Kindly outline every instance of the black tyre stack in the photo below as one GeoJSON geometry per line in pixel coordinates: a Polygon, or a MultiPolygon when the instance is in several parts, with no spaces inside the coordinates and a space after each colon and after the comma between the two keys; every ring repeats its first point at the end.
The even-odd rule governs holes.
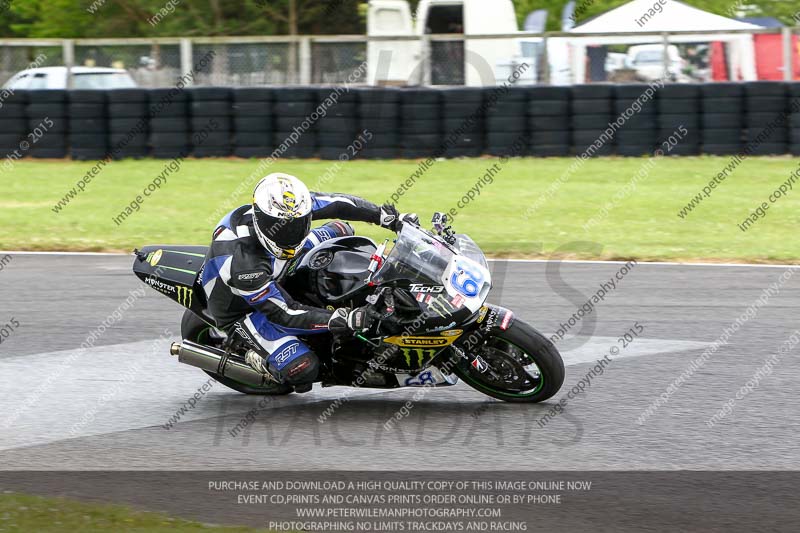
{"type": "Polygon", "coordinates": [[[485,112],[483,101],[484,91],[478,88],[469,88],[465,87],[442,90],[443,106],[443,132],[442,141],[445,145],[444,157],[478,157],[484,152],[485,112]]]}
{"type": "Polygon", "coordinates": [[[442,121],[441,90],[426,88],[411,88],[402,91],[401,96],[400,116],[401,122],[401,157],[410,159],[419,158],[437,157],[443,155],[442,142],[442,121]]]}
{"type": "Polygon", "coordinates": [[[485,92],[483,104],[485,111],[485,152],[491,155],[500,156],[519,155],[525,155],[528,150],[528,127],[526,113],[526,108],[528,100],[528,89],[513,87],[504,93],[489,90],[485,92]],[[514,146],[520,142],[522,146],[514,146]]]}
{"type": "Polygon", "coordinates": [[[20,144],[29,131],[26,117],[27,95],[26,91],[17,91],[12,94],[6,95],[0,107],[0,169],[2,169],[7,157],[16,158],[15,151],[22,157],[28,154],[23,154],[20,148],[20,144]]]}
{"type": "Polygon", "coordinates": [[[28,143],[27,153],[33,157],[40,158],[64,158],[67,154],[67,144],[69,121],[67,111],[67,91],[58,89],[30,91],[28,95],[28,104],[26,109],[27,119],[27,128],[22,143],[28,143]]]}
{"type": "Polygon", "coordinates": [[[190,117],[188,103],[189,97],[185,90],[179,90],[173,89],[150,89],[149,94],[149,138],[153,158],[172,159],[188,155],[191,151],[190,140],[190,117]]]}
{"type": "Polygon", "coordinates": [[[744,107],[743,86],[739,83],[710,83],[701,85],[701,152],[710,155],[734,155],[740,153],[743,147],[744,107]]]}
{"type": "Polygon", "coordinates": [[[255,87],[239,88],[233,90],[233,103],[232,112],[234,136],[234,155],[243,158],[261,158],[269,156],[273,150],[273,109],[273,91],[267,88],[255,87]]]}
{"type": "Polygon", "coordinates": [[[192,146],[192,154],[196,157],[226,157],[231,155],[233,151],[232,89],[225,87],[194,87],[189,90],[189,95],[191,134],[190,142],[192,146]]]}
{"type": "Polygon", "coordinates": [[[788,97],[788,85],[782,82],[752,82],[745,84],[746,132],[746,138],[751,155],[780,155],[786,153],[789,140],[789,122],[786,115],[789,103],[788,97]]]}
{"type": "Polygon", "coordinates": [[[613,85],[593,84],[591,85],[576,85],[571,88],[572,134],[572,148],[575,154],[587,153],[591,156],[613,155],[615,148],[615,139],[612,135],[611,138],[600,140],[604,133],[609,127],[609,123],[617,119],[614,113],[614,90],[613,85]],[[602,142],[602,146],[590,148],[596,142],[602,142]]]}
{"type": "Polygon", "coordinates": [[[700,153],[701,131],[700,108],[701,93],[699,84],[668,84],[661,88],[657,99],[659,111],[659,133],[657,141],[665,155],[695,155],[700,153]],[[678,140],[677,144],[670,144],[670,139],[678,140]]]}
{"type": "Polygon", "coordinates": [[[572,142],[571,123],[570,90],[565,87],[533,87],[528,92],[528,98],[526,103],[527,121],[531,154],[538,157],[553,157],[570,155],[572,142]]]}
{"type": "Polygon", "coordinates": [[[110,154],[114,159],[141,158],[148,156],[149,152],[149,136],[148,132],[149,114],[149,92],[143,89],[132,88],[128,89],[116,89],[108,91],[109,141],[110,154]]]}
{"type": "Polygon", "coordinates": [[[790,112],[789,116],[790,136],[789,152],[793,155],[800,156],[800,83],[793,83],[788,86],[788,92],[789,100],[787,106],[790,112]]]}
{"type": "Polygon", "coordinates": [[[317,109],[316,88],[303,87],[275,88],[273,109],[275,116],[274,123],[273,144],[276,148],[281,150],[281,158],[310,158],[316,155],[317,135],[314,121],[311,116],[317,109]]]}
{"type": "Polygon", "coordinates": [[[73,90],[68,93],[69,131],[69,138],[70,154],[73,159],[80,160],[97,160],[102,159],[108,154],[109,146],[107,111],[107,92],[98,90],[73,90]]]}
{"type": "Polygon", "coordinates": [[[645,155],[652,155],[657,147],[658,137],[658,107],[656,97],[646,99],[645,96],[650,88],[647,84],[616,85],[613,109],[615,119],[625,120],[623,125],[616,131],[616,150],[618,155],[622,156],[637,157],[645,155]]]}
{"type": "Polygon", "coordinates": [[[366,131],[365,136],[367,140],[365,147],[358,153],[358,157],[368,159],[390,159],[398,157],[401,136],[400,131],[400,107],[401,91],[393,88],[365,88],[358,90],[358,101],[359,131],[366,131]]]}
{"type": "MultiPolygon", "coordinates": [[[[325,116],[319,118],[316,124],[317,138],[317,153],[321,159],[337,160],[344,154],[348,152],[348,148],[354,141],[358,134],[359,128],[359,121],[357,113],[358,105],[358,96],[355,91],[339,92],[336,103],[325,107],[325,116]]],[[[322,103],[336,92],[334,88],[321,88],[317,90],[316,101],[322,103]]],[[[353,156],[352,151],[347,156],[353,156]]]]}

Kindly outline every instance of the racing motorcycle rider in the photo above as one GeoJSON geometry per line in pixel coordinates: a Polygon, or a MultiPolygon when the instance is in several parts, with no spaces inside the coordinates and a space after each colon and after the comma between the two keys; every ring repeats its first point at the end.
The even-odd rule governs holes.
{"type": "Polygon", "coordinates": [[[252,204],[239,207],[225,216],[217,225],[201,276],[201,281],[208,300],[208,309],[219,327],[230,335],[239,334],[255,348],[246,352],[246,361],[253,368],[277,382],[291,384],[297,393],[310,390],[319,370],[319,358],[296,336],[328,332],[337,334],[368,329],[370,320],[366,308],[328,310],[298,303],[281,287],[280,278],[289,261],[307,252],[325,240],[355,234],[350,225],[340,221],[333,221],[311,230],[312,220],[334,219],[369,222],[397,232],[404,221],[419,222],[415,214],[401,214],[390,204],[379,207],[368,201],[351,195],[310,192],[304,183],[296,177],[282,173],[273,173],[260,180],[255,188],[252,204]]]}

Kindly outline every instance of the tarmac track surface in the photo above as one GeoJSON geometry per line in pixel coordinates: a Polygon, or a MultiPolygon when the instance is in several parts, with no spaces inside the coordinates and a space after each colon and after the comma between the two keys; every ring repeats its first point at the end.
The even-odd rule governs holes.
{"type": "MultiPolygon", "coordinates": [[[[2,303],[0,325],[13,319],[20,324],[0,345],[0,463],[4,470],[83,470],[87,469],[164,470],[387,470],[401,462],[423,460],[427,468],[442,470],[795,470],[800,464],[800,417],[796,403],[800,348],[778,352],[799,326],[800,278],[784,267],[636,264],[558,344],[568,368],[564,387],[554,399],[539,405],[505,404],[482,395],[464,385],[427,391],[392,430],[382,427],[419,389],[357,390],[322,424],[317,419],[345,389],[326,388],[265,403],[213,383],[191,409],[186,403],[209,379],[202,371],[180,364],[166,352],[170,341],[179,338],[180,307],[139,282],[130,271],[131,257],[108,255],[36,255],[19,253],[0,272],[2,303]],[[643,421],[640,415],[772,284],[777,283],[778,291],[660,406],[643,421]],[[601,375],[594,377],[584,392],[569,399],[563,413],[541,423],[542,419],[614,346],[621,348],[601,375]],[[86,352],[77,349],[90,332],[119,307],[132,290],[145,292],[86,352]],[[751,390],[734,404],[731,413],[709,428],[708,420],[750,380],[751,390]],[[637,323],[645,330],[624,350],[619,338],[637,323]],[[777,355],[770,373],[753,379],[766,360],[777,355]],[[250,411],[254,422],[238,432],[232,431],[250,411]],[[178,423],[166,425],[184,407],[178,423]]],[[[549,336],[621,268],[621,263],[521,262],[493,261],[495,287],[489,300],[513,309],[516,315],[549,336]]]]}

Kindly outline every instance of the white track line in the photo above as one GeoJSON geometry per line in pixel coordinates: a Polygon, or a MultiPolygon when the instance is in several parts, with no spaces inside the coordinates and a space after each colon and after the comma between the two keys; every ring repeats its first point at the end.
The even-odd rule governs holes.
{"type": "Polygon", "coordinates": [[[0,251],[0,254],[23,255],[54,255],[77,256],[124,256],[133,255],[133,253],[107,252],[78,252],[56,251],[0,251]]]}
{"type": "MultiPolygon", "coordinates": [[[[763,268],[784,268],[784,269],[800,267],[800,264],[760,264],[738,263],[713,263],[691,262],[661,262],[655,261],[651,262],[645,261],[637,261],[636,265],[671,266],[698,266],[721,267],[740,267],[763,268]]],[[[544,263],[555,262],[579,264],[626,264],[630,261],[608,260],[560,260],[538,259],[487,258],[488,261],[502,261],[528,263],[544,263]]]]}
{"type": "MultiPolygon", "coordinates": [[[[84,437],[152,427],[167,434],[170,430],[160,429],[209,378],[198,369],[182,364],[168,354],[169,340],[137,342],[93,348],[82,352],[71,350],[0,359],[0,375],[11,378],[0,390],[0,451],[84,437]]],[[[240,417],[259,403],[260,397],[248,397],[216,384],[179,418],[181,423],[222,417],[220,431],[229,429],[240,417]]],[[[709,344],[704,342],[639,338],[613,358],[627,358],[702,349],[709,344]]],[[[562,351],[566,366],[593,363],[608,353],[612,346],[618,346],[616,337],[593,337],[577,349],[562,351]]],[[[321,388],[317,386],[309,393],[276,398],[266,409],[320,402],[331,402],[343,396],[343,387],[321,388]]],[[[349,389],[348,398],[385,394],[393,391],[370,389],[349,389]]],[[[475,391],[476,399],[483,397],[475,391]]]]}
{"type": "MultiPolygon", "coordinates": [[[[760,264],[738,263],[714,263],[692,262],[659,262],[637,261],[637,265],[668,266],[697,266],[720,267],[731,267],[738,268],[742,267],[755,268],[798,268],[800,264],[760,264]]],[[[0,250],[0,254],[23,255],[37,255],[92,256],[132,256],[132,252],[127,253],[113,252],[78,252],[56,251],[4,251],[0,250]]],[[[625,264],[630,261],[608,260],[576,260],[568,259],[564,260],[536,259],[492,258],[486,258],[490,261],[503,261],[521,263],[544,263],[557,262],[573,264],[625,264]]]]}

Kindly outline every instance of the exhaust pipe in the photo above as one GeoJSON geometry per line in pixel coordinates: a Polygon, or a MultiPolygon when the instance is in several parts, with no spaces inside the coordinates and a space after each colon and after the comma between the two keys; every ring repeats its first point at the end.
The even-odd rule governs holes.
{"type": "Polygon", "coordinates": [[[170,355],[178,357],[179,362],[227,377],[236,381],[258,387],[273,383],[269,377],[256,371],[248,365],[230,358],[229,354],[219,349],[184,340],[180,343],[173,343],[170,348],[170,355]]]}

